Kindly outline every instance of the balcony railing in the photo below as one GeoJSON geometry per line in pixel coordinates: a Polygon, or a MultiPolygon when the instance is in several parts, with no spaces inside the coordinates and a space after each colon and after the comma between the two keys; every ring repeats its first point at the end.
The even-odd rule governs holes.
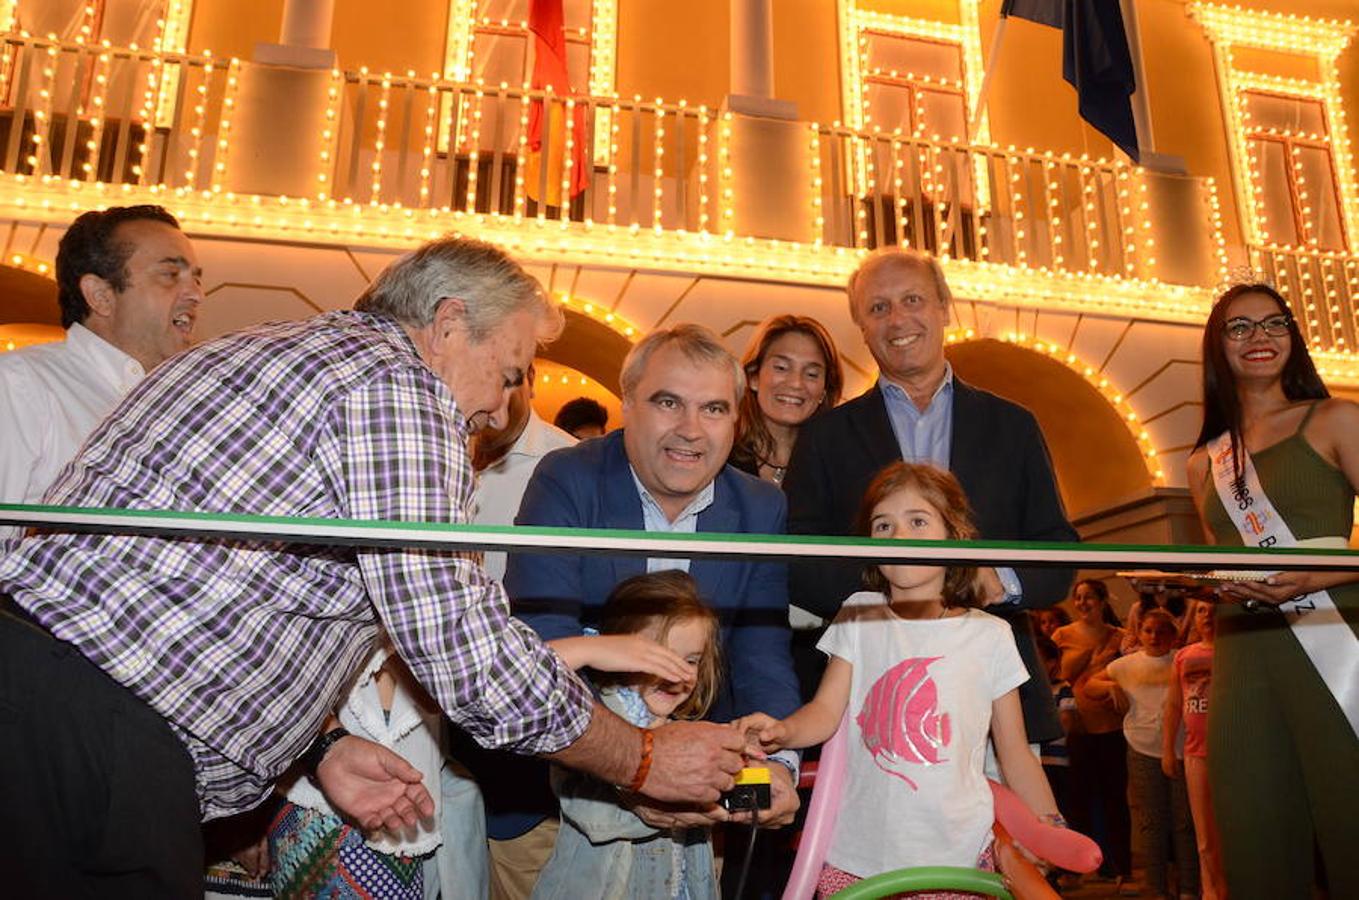
{"type": "Polygon", "coordinates": [[[951,257],[1040,269],[1136,277],[1148,275],[1156,264],[1142,179],[1134,167],[1051,155],[822,127],[816,129],[824,241],[838,246],[871,247],[893,244],[913,246],[951,257]]]}
{"type": "MultiPolygon", "coordinates": [[[[329,116],[312,175],[297,196],[345,204],[555,221],[568,229],[604,224],[663,233],[706,233],[725,236],[734,229],[729,134],[727,113],[687,105],[600,98],[547,99],[541,92],[351,71],[330,73],[329,116]],[[586,173],[583,190],[570,196],[575,164],[534,167],[527,126],[533,105],[545,100],[563,114],[543,117],[542,147],[579,146],[586,173]]],[[[810,247],[861,248],[903,243],[956,258],[1043,271],[1148,278],[1157,270],[1143,174],[1132,166],[996,148],[961,145],[808,124],[809,168],[802,190],[809,199],[802,230],[810,247]]],[[[0,56],[0,172],[200,191],[242,191],[231,152],[238,79],[249,64],[201,56],[53,42],[10,34],[0,56]]]]}
{"type": "Polygon", "coordinates": [[[1359,344],[1359,256],[1330,251],[1272,247],[1250,247],[1251,266],[1275,285],[1288,301],[1304,337],[1313,349],[1350,354],[1359,344]]]}

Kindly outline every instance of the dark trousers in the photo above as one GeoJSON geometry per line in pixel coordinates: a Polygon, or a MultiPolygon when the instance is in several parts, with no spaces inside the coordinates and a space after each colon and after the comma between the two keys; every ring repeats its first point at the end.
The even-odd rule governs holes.
{"type": "Polygon", "coordinates": [[[58,641],[16,612],[8,597],[0,594],[0,793],[0,892],[15,897],[90,898],[201,898],[203,894],[203,850],[193,767],[186,749],[159,715],[89,662],[71,645],[58,641]]]}
{"type": "Polygon", "coordinates": [[[1103,838],[1099,841],[1106,865],[1125,880],[1131,876],[1131,826],[1127,795],[1127,749],[1122,730],[1097,734],[1072,734],[1067,738],[1073,791],[1071,824],[1079,832],[1089,835],[1094,833],[1094,811],[1098,810],[1104,826],[1103,838]]]}
{"type": "Polygon", "coordinates": [[[1138,838],[1138,844],[1146,870],[1146,888],[1154,894],[1167,894],[1169,885],[1168,862],[1173,857],[1176,870],[1177,891],[1180,896],[1200,893],[1199,863],[1184,776],[1173,779],[1164,775],[1160,758],[1143,754],[1129,747],[1127,761],[1129,785],[1135,808],[1134,820],[1138,838]]]}

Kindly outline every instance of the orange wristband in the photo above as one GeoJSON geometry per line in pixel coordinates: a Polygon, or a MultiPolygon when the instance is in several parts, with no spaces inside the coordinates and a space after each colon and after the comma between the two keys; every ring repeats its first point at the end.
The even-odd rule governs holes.
{"type": "Polygon", "coordinates": [[[636,771],[628,786],[628,790],[635,793],[640,792],[649,774],[652,765],[653,757],[654,737],[651,729],[641,729],[642,744],[641,757],[636,771]]]}

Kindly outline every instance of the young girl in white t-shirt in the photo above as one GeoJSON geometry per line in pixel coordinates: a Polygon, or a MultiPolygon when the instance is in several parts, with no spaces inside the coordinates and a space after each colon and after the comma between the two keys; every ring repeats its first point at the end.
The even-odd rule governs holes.
{"type": "MultiPolygon", "coordinates": [[[[1093,699],[1110,698],[1117,709],[1124,710],[1123,731],[1128,746],[1127,763],[1128,779],[1149,891],[1156,897],[1169,897],[1169,852],[1173,845],[1178,874],[1178,894],[1182,899],[1199,896],[1199,867],[1185,781],[1180,778],[1170,777],[1163,771],[1162,756],[1165,745],[1164,712],[1173,677],[1174,651],[1181,625],[1169,611],[1157,608],[1146,611],[1141,620],[1138,651],[1110,662],[1104,671],[1090,678],[1086,689],[1093,699]]],[[[1183,734],[1172,734],[1169,739],[1175,756],[1183,759],[1183,734]]]]}
{"type": "MultiPolygon", "coordinates": [[[[849,597],[817,647],[831,658],[814,700],[782,721],[757,713],[737,721],[738,727],[757,734],[762,750],[808,747],[830,739],[848,712],[850,733],[840,810],[818,885],[818,896],[829,896],[856,881],[899,868],[946,865],[995,869],[992,847],[993,801],[983,770],[988,735],[992,738],[1005,781],[1040,818],[1060,823],[1055,800],[1026,736],[1017,689],[1028,678],[1008,624],[979,610],[977,568],[885,564],[865,570],[866,590],[849,597]]],[[[965,495],[953,475],[932,467],[898,462],[878,473],[860,507],[858,532],[874,538],[967,539],[975,536],[965,495]]]]}

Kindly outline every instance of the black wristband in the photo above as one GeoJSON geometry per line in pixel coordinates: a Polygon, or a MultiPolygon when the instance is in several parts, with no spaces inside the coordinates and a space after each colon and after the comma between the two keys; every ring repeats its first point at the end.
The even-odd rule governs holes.
{"type": "Polygon", "coordinates": [[[344,727],[337,727],[317,737],[300,758],[300,762],[306,775],[310,778],[315,779],[321,762],[332,747],[339,741],[350,734],[344,727]]]}

